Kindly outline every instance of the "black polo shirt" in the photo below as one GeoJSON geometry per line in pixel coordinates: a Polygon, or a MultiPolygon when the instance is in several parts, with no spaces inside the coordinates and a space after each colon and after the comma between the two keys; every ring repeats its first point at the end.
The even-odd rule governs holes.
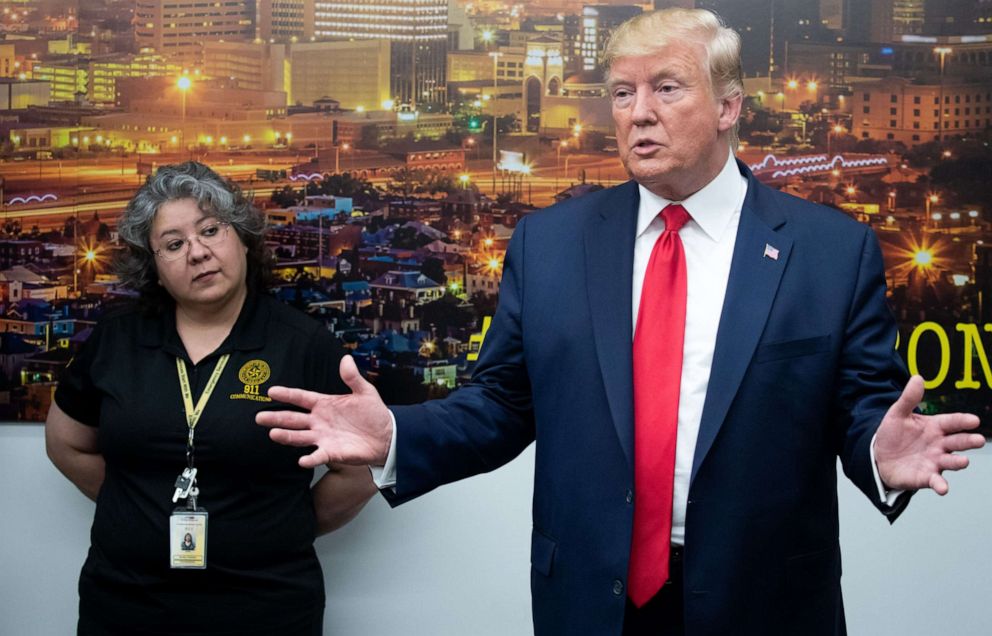
{"type": "Polygon", "coordinates": [[[132,634],[308,634],[322,618],[324,600],[323,574],[313,548],[316,525],[310,486],[314,471],[301,469],[296,461],[306,450],[276,445],[254,420],[258,410],[286,408],[267,399],[266,388],[276,384],[332,393],[348,393],[337,372],[343,348],[318,322],[268,296],[250,294],[229,336],[217,350],[193,366],[176,331],[173,310],[155,316],[134,309],[103,319],[66,370],[54,397],[59,407],[73,419],[99,428],[99,446],[106,462],[106,478],[98,496],[89,552],[79,583],[81,626],[132,634]],[[207,570],[172,570],[169,566],[169,517],[176,505],[171,500],[175,480],[185,465],[185,444],[188,431],[175,360],[180,356],[186,364],[196,404],[220,356],[227,353],[231,356],[196,427],[196,463],[200,493],[198,504],[209,512],[207,570]]]}

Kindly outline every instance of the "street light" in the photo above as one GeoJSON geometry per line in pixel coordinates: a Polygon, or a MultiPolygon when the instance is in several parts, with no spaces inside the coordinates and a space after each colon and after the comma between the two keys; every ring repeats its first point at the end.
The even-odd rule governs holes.
{"type": "Polygon", "coordinates": [[[935,214],[931,215],[931,206],[939,202],[939,196],[935,193],[929,193],[925,200],[926,220],[926,224],[929,228],[932,220],[938,220],[941,218],[935,214]]]}
{"type": "Polygon", "coordinates": [[[186,104],[187,92],[190,90],[192,83],[189,77],[184,75],[177,80],[177,87],[180,91],[181,97],[181,149],[184,153],[186,148],[185,141],[186,113],[186,104]]]}
{"type": "Polygon", "coordinates": [[[340,151],[342,148],[346,151],[350,149],[350,145],[347,143],[340,144],[335,144],[335,174],[340,174],[340,151]]]}
{"type": "MultiPolygon", "coordinates": [[[[845,130],[840,124],[836,124],[828,132],[828,155],[831,155],[832,151],[831,148],[832,134],[836,135],[841,133],[845,130]]],[[[832,157],[828,157],[828,160],[832,160],[832,157]]]]}

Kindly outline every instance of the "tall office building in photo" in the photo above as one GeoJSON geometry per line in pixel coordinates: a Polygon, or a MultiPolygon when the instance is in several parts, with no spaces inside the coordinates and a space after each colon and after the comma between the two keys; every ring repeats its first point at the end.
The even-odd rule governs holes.
{"type": "Polygon", "coordinates": [[[255,0],[135,0],[135,42],[140,49],[153,49],[171,62],[192,66],[202,65],[203,44],[209,41],[250,39],[254,37],[256,8],[255,0]]]}
{"type": "Polygon", "coordinates": [[[859,43],[888,43],[892,41],[894,36],[894,0],[843,0],[842,27],[847,39],[859,43]]]}
{"type": "Polygon", "coordinates": [[[643,12],[642,7],[637,5],[587,5],[583,8],[582,17],[582,26],[579,42],[582,65],[581,70],[586,71],[599,69],[601,60],[606,44],[614,30],[623,23],[643,12]]]}
{"type": "Polygon", "coordinates": [[[986,19],[990,17],[990,3],[986,0],[929,0],[925,3],[924,32],[928,35],[937,35],[954,36],[987,34],[990,30],[986,19]]]}
{"type": "Polygon", "coordinates": [[[904,35],[917,35],[922,34],[925,20],[925,0],[893,0],[893,35],[895,39],[899,39],[904,35]]]}
{"type": "MultiPolygon", "coordinates": [[[[822,28],[820,13],[821,0],[753,0],[746,2],[738,0],[697,0],[695,7],[712,10],[725,19],[728,25],[739,32],[743,41],[742,64],[745,76],[765,75],[782,76],[788,71],[788,45],[811,40],[822,28]]],[[[839,7],[832,11],[836,17],[839,7]]],[[[837,8],[837,3],[826,3],[833,6],[837,8]]]]}
{"type": "Polygon", "coordinates": [[[314,15],[316,0],[257,0],[258,12],[258,37],[267,41],[285,42],[294,39],[305,41],[314,38],[314,15]]]}
{"type": "Polygon", "coordinates": [[[390,41],[390,89],[393,99],[416,109],[425,105],[441,105],[446,99],[445,75],[446,71],[448,5],[447,0],[358,0],[338,1],[316,0],[314,33],[317,38],[342,38],[359,40],[382,39],[390,41]]]}

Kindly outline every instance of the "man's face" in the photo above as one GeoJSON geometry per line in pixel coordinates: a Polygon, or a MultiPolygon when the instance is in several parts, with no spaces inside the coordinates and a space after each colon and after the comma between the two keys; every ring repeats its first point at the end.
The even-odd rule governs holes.
{"type": "Polygon", "coordinates": [[[674,42],[649,55],[620,58],[611,65],[609,88],[620,158],[631,177],[657,194],[673,200],[681,200],[700,189],[716,176],[725,164],[729,150],[729,132],[736,121],[740,108],[740,98],[718,102],[711,89],[705,49],[698,43],[674,42]]]}

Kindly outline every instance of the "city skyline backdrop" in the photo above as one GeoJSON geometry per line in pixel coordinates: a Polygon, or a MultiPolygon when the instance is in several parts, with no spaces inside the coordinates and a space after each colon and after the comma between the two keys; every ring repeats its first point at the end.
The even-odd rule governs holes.
{"type": "Polygon", "coordinates": [[[713,9],[742,35],[746,96],[738,155],[763,182],[832,207],[874,228],[883,246],[891,304],[900,325],[899,351],[928,381],[928,409],[988,413],[992,380],[988,352],[992,327],[992,197],[985,186],[992,177],[992,1],[982,0],[660,0],[650,3],[552,1],[370,0],[0,0],[0,418],[43,420],[58,374],[107,307],[130,299],[108,267],[118,249],[115,219],[143,179],[163,164],[201,159],[248,191],[266,214],[277,282],[274,294],[320,320],[341,339],[390,402],[409,402],[446,394],[468,379],[495,304],[505,245],[518,220],[544,206],[624,181],[603,81],[602,48],[617,25],[642,11],[673,6],[713,9]]]}

